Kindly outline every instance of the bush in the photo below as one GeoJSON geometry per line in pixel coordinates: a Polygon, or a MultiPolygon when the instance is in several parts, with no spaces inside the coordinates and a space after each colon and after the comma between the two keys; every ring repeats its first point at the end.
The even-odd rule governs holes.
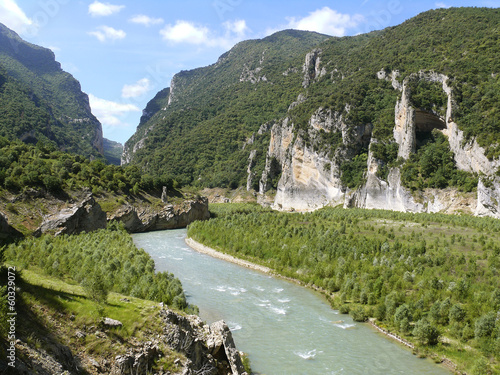
{"type": "Polygon", "coordinates": [[[498,315],[494,312],[490,312],[477,319],[475,325],[474,334],[476,338],[481,338],[491,336],[495,328],[496,316],[498,315]]]}
{"type": "Polygon", "coordinates": [[[463,307],[459,304],[456,304],[451,307],[449,314],[449,320],[453,322],[459,322],[463,321],[466,315],[466,313],[463,307]]]}
{"type": "Polygon", "coordinates": [[[412,332],[415,337],[421,344],[428,345],[435,345],[439,342],[439,338],[440,334],[437,328],[433,325],[425,318],[423,318],[416,323],[413,332],[412,332]]]}
{"type": "Polygon", "coordinates": [[[346,304],[339,306],[339,312],[342,314],[349,314],[350,308],[350,306],[346,304]]]}
{"type": "Polygon", "coordinates": [[[82,283],[82,285],[88,298],[98,303],[106,303],[109,293],[109,288],[106,284],[102,276],[99,272],[95,272],[87,277],[82,283]]]}
{"type": "Polygon", "coordinates": [[[363,306],[358,306],[352,309],[351,309],[349,313],[353,320],[357,322],[365,322],[368,318],[367,314],[363,306]]]}

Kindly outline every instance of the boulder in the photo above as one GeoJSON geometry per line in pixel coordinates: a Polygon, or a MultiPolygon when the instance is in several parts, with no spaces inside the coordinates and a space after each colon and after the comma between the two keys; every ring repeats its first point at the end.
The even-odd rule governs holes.
{"type": "Polygon", "coordinates": [[[44,233],[50,232],[56,235],[65,234],[76,234],[84,231],[88,232],[100,229],[106,228],[107,223],[106,214],[95,200],[91,194],[89,194],[79,203],[69,208],[62,210],[58,213],[46,217],[42,224],[35,232],[35,236],[38,236],[44,233]]]}
{"type": "Polygon", "coordinates": [[[123,326],[122,322],[121,322],[117,320],[106,317],[103,320],[103,324],[105,327],[112,328],[119,327],[123,326]]]}
{"type": "Polygon", "coordinates": [[[132,206],[126,205],[113,214],[109,217],[108,221],[112,221],[115,220],[121,222],[124,226],[127,231],[133,233],[140,232],[144,230],[144,225],[139,217],[136,209],[132,206]]]}
{"type": "Polygon", "coordinates": [[[239,352],[236,348],[230,331],[227,325],[224,321],[218,321],[209,326],[203,323],[201,319],[197,316],[192,315],[186,316],[180,315],[170,310],[163,310],[159,313],[163,319],[165,327],[164,330],[165,334],[163,338],[165,342],[171,348],[185,355],[188,359],[186,366],[186,374],[194,374],[198,373],[202,370],[207,374],[221,374],[246,375],[239,352]]]}
{"type": "Polygon", "coordinates": [[[198,220],[206,220],[210,218],[208,206],[208,199],[205,197],[200,197],[196,199],[184,201],[182,204],[176,205],[169,204],[164,206],[160,209],[153,209],[149,207],[141,209],[128,205],[120,209],[109,217],[108,221],[116,220],[122,222],[127,231],[133,233],[158,230],[184,228],[192,222],[198,220]]]}
{"type": "Polygon", "coordinates": [[[148,341],[141,347],[137,349],[131,350],[126,354],[117,356],[110,372],[111,375],[127,375],[131,374],[138,375],[146,375],[151,374],[151,369],[155,362],[159,357],[161,353],[159,349],[157,341],[148,341]]]}
{"type": "Polygon", "coordinates": [[[190,200],[183,202],[183,204],[179,206],[169,205],[166,206],[151,218],[150,222],[145,226],[149,230],[162,230],[169,229],[184,228],[192,222],[198,220],[206,220],[210,218],[210,214],[208,208],[208,199],[205,197],[201,197],[195,200],[190,200]]]}

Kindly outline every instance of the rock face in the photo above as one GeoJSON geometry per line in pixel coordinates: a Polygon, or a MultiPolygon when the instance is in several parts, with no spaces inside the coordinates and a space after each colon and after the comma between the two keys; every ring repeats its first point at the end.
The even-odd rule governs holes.
{"type": "Polygon", "coordinates": [[[186,355],[189,360],[186,366],[185,374],[214,374],[212,375],[225,374],[242,375],[247,374],[244,370],[240,356],[234,344],[231,332],[226,324],[222,321],[216,322],[209,326],[203,324],[202,320],[197,316],[182,316],[169,310],[162,310],[161,314],[165,324],[165,341],[171,348],[186,355]]]}
{"type": "Polygon", "coordinates": [[[129,205],[124,207],[109,217],[109,221],[117,220],[123,223],[127,231],[134,233],[139,232],[170,229],[183,228],[192,222],[198,220],[207,220],[210,216],[208,208],[208,200],[205,196],[194,200],[188,200],[179,205],[166,205],[160,209],[154,209],[150,207],[146,208],[136,208],[129,205]]]}
{"type": "Polygon", "coordinates": [[[329,204],[343,204],[345,196],[345,190],[340,179],[340,167],[336,160],[353,157],[355,149],[368,141],[372,126],[359,126],[351,132],[340,114],[319,108],[310,119],[308,132],[309,144],[299,135],[294,137],[293,124],[286,118],[272,127],[270,144],[268,150],[266,167],[261,178],[260,193],[264,194],[269,188],[267,183],[270,170],[270,164],[273,159],[278,160],[281,164],[282,173],[278,184],[273,208],[288,210],[292,209],[302,211],[313,210],[329,204]],[[333,132],[341,146],[333,157],[329,156],[328,150],[315,150],[323,134],[332,134],[333,132]]]}
{"type": "Polygon", "coordinates": [[[161,353],[158,346],[158,342],[148,341],[141,347],[132,349],[126,354],[117,356],[110,372],[110,375],[124,375],[133,374],[142,375],[151,374],[152,367],[161,353]]]}
{"type": "Polygon", "coordinates": [[[100,229],[106,228],[107,223],[106,214],[95,200],[91,193],[89,194],[79,203],[69,208],[61,210],[59,213],[48,216],[39,228],[35,231],[35,235],[40,235],[47,232],[52,232],[56,235],[65,234],[76,234],[84,231],[88,232],[100,229]]]}
{"type": "MultiPolygon", "coordinates": [[[[446,75],[430,72],[421,72],[410,75],[400,84],[397,71],[390,74],[380,70],[377,77],[391,82],[394,89],[402,93],[395,106],[393,135],[398,145],[398,157],[405,160],[416,151],[417,131],[429,132],[434,129],[441,131],[448,139],[455,158],[457,168],[481,175],[475,197],[448,189],[443,191],[432,189],[413,194],[402,185],[400,168],[392,168],[385,180],[378,177],[377,172],[382,162],[375,160],[369,146],[377,142],[371,135],[371,124],[350,128],[344,123],[342,115],[320,107],[310,118],[306,136],[294,130],[294,124],[287,118],[275,123],[271,129],[271,138],[267,154],[266,167],[261,178],[259,191],[262,196],[270,187],[271,161],[276,160],[280,162],[281,172],[273,207],[284,210],[312,210],[328,205],[342,204],[346,207],[354,207],[414,212],[428,212],[467,213],[500,218],[500,179],[496,174],[500,167],[500,160],[489,160],[485,155],[485,150],[474,140],[466,141],[464,134],[453,120],[453,93],[446,75]],[[410,78],[440,84],[448,99],[445,117],[418,109],[412,105],[409,84],[410,78]],[[354,192],[342,185],[340,166],[342,160],[351,159],[362,146],[368,148],[366,182],[354,192]],[[320,147],[323,142],[321,136],[328,133],[341,145],[333,144],[336,150],[334,154],[320,147]]],[[[321,51],[315,50],[306,56],[303,73],[308,72],[304,81],[305,86],[311,85],[317,74],[321,75],[320,58],[321,51]]],[[[304,98],[291,105],[291,109],[308,99],[304,98]]]]}

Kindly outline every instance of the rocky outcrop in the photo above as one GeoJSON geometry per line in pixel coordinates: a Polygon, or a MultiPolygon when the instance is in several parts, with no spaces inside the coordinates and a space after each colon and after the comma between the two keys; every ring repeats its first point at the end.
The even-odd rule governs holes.
{"type": "Polygon", "coordinates": [[[95,200],[92,194],[88,194],[81,202],[69,208],[64,209],[57,213],[44,218],[42,225],[33,233],[38,236],[44,233],[54,233],[55,235],[66,234],[76,234],[84,231],[88,232],[100,229],[106,228],[107,223],[106,214],[95,200]]]}
{"type": "MultiPolygon", "coordinates": [[[[353,128],[346,125],[341,114],[319,108],[310,118],[307,134],[294,131],[294,126],[288,118],[274,124],[271,130],[271,137],[267,157],[266,167],[261,178],[260,189],[261,195],[270,189],[269,180],[273,159],[281,163],[281,176],[278,183],[273,208],[287,210],[312,210],[328,205],[342,204],[346,207],[354,207],[414,212],[470,213],[479,216],[500,217],[500,179],[496,174],[500,167],[500,160],[489,160],[485,155],[485,151],[474,139],[466,140],[464,134],[453,120],[454,103],[452,90],[445,75],[432,72],[421,72],[410,75],[400,82],[398,71],[388,74],[383,70],[377,73],[377,77],[391,82],[393,88],[402,93],[395,104],[393,136],[398,145],[398,157],[407,160],[417,147],[417,132],[429,132],[435,128],[447,136],[458,168],[481,175],[476,197],[450,189],[443,190],[431,189],[412,193],[402,185],[400,168],[392,168],[385,179],[381,179],[377,173],[383,162],[375,159],[369,148],[365,184],[353,192],[347,189],[340,180],[340,163],[353,157],[354,151],[378,142],[371,137],[371,124],[353,128]],[[422,110],[412,105],[409,80],[423,80],[440,85],[447,96],[446,115],[422,110]],[[341,140],[342,145],[334,145],[335,154],[321,149],[321,134],[338,132],[332,139],[341,140]]],[[[321,73],[319,60],[321,51],[314,50],[307,55],[304,67],[304,87],[308,86],[321,73]]],[[[291,104],[290,109],[302,103],[303,99],[291,104]]],[[[344,113],[350,113],[347,105],[344,113]]]]}
{"type": "Polygon", "coordinates": [[[171,204],[163,206],[160,210],[150,206],[146,207],[135,207],[131,205],[124,206],[108,217],[108,221],[116,220],[122,222],[126,230],[133,233],[140,232],[180,228],[184,228],[192,222],[198,220],[206,220],[210,218],[210,214],[208,208],[208,199],[204,196],[197,199],[187,200],[181,204],[175,205],[171,204]]]}
{"type": "MultiPolygon", "coordinates": [[[[416,149],[416,132],[423,129],[429,131],[433,128],[441,131],[447,137],[458,168],[466,171],[486,175],[479,182],[475,201],[471,201],[470,197],[463,200],[463,204],[456,205],[457,200],[448,194],[436,191],[432,195],[422,192],[420,197],[421,203],[416,203],[414,197],[405,189],[401,185],[400,178],[395,174],[400,172],[391,171],[387,181],[382,181],[376,176],[377,164],[370,156],[368,163],[367,182],[359,193],[358,207],[371,208],[382,208],[401,211],[424,212],[447,212],[452,206],[458,212],[464,212],[473,213],[478,216],[487,216],[500,217],[499,199],[500,195],[500,182],[494,175],[500,166],[500,160],[487,160],[484,149],[478,145],[476,140],[466,140],[464,134],[453,120],[453,111],[454,103],[452,90],[448,83],[449,78],[442,74],[422,71],[405,79],[401,85],[392,84],[395,89],[402,91],[401,99],[396,103],[395,114],[394,138],[399,145],[398,156],[406,160],[416,149]],[[446,118],[440,118],[437,114],[426,113],[414,108],[411,102],[407,81],[412,78],[440,84],[447,98],[446,118]],[[488,180],[488,188],[483,182],[488,180]]],[[[387,79],[380,71],[377,77],[387,79]]],[[[393,71],[392,78],[393,83],[396,75],[393,71]]]]}
{"type": "Polygon", "coordinates": [[[183,316],[175,313],[170,310],[161,310],[161,315],[165,324],[164,330],[165,334],[164,340],[172,349],[186,355],[189,361],[185,366],[184,374],[214,374],[212,375],[225,374],[242,375],[247,374],[244,369],[239,352],[236,348],[230,331],[227,325],[222,321],[216,322],[210,325],[203,324],[202,320],[197,316],[192,315],[188,316],[183,316]]]}
{"type": "Polygon", "coordinates": [[[496,177],[492,177],[492,181],[484,177],[479,180],[477,191],[477,206],[475,212],[475,216],[492,216],[496,218],[500,218],[500,178],[496,177]]]}
{"type": "Polygon", "coordinates": [[[302,69],[304,76],[302,86],[306,88],[316,79],[326,74],[326,68],[320,69],[321,60],[320,57],[322,50],[318,48],[314,49],[306,55],[304,64],[302,69]]]}
{"type": "MultiPolygon", "coordinates": [[[[64,375],[75,374],[148,375],[164,375],[172,374],[157,363],[159,359],[168,355],[174,355],[175,360],[176,374],[191,375],[203,374],[210,375],[246,375],[239,352],[236,348],[229,327],[221,320],[210,325],[204,324],[198,316],[181,314],[160,306],[155,314],[159,321],[159,326],[143,331],[147,337],[142,342],[135,339],[121,341],[123,353],[118,355],[108,352],[91,354],[75,345],[66,346],[60,343],[55,335],[34,336],[43,345],[33,346],[34,339],[16,339],[16,371],[11,373],[22,374],[64,375]]],[[[96,335],[101,342],[109,344],[110,351],[115,348],[112,343],[116,341],[116,336],[110,333],[120,326],[117,321],[107,318],[113,324],[102,324],[97,331],[95,326],[83,326],[83,330],[76,331],[74,335],[78,340],[84,340],[87,335],[96,335]]],[[[9,373],[4,366],[5,362],[0,361],[0,373],[9,373]]],[[[72,320],[67,324],[74,325],[72,320]]]]}
{"type": "Polygon", "coordinates": [[[293,124],[288,118],[275,124],[271,130],[271,138],[267,156],[266,166],[261,179],[259,191],[263,195],[270,187],[268,183],[272,160],[278,160],[281,165],[281,177],[278,183],[273,207],[277,209],[307,211],[316,209],[329,204],[335,205],[344,203],[345,189],[340,180],[340,169],[338,161],[344,158],[352,157],[356,148],[370,140],[371,126],[362,126],[351,129],[344,123],[342,114],[319,108],[310,118],[306,142],[303,135],[295,136],[293,124]],[[336,133],[339,145],[334,156],[329,149],[323,150],[320,145],[323,144],[322,135],[336,133]]]}
{"type": "Polygon", "coordinates": [[[126,375],[130,374],[139,375],[147,375],[152,373],[152,367],[161,354],[157,340],[149,341],[143,344],[142,347],[132,349],[124,355],[120,355],[116,357],[111,369],[110,375],[126,375]]]}

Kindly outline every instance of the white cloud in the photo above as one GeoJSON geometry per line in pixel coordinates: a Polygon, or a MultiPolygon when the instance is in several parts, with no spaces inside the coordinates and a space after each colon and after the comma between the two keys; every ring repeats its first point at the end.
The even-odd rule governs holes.
{"type": "Polygon", "coordinates": [[[152,89],[150,80],[148,78],[144,78],[139,80],[134,84],[130,85],[125,84],[122,89],[122,97],[125,98],[134,98],[139,97],[145,94],[151,90],[152,89]]]}
{"type": "Polygon", "coordinates": [[[27,33],[29,28],[33,26],[33,22],[24,12],[17,4],[15,0],[0,0],[0,22],[20,34],[24,34],[27,33]]]}
{"type": "Polygon", "coordinates": [[[203,26],[198,26],[191,22],[182,20],[178,20],[175,25],[168,24],[160,31],[160,35],[166,40],[175,43],[202,44],[208,43],[209,38],[209,34],[210,32],[208,28],[203,26]]]}
{"type": "Polygon", "coordinates": [[[440,2],[438,2],[434,5],[438,8],[448,8],[451,6],[444,4],[446,3],[440,2]]]}
{"type": "Polygon", "coordinates": [[[118,30],[108,26],[99,26],[96,31],[92,31],[88,33],[88,34],[96,37],[99,41],[104,42],[108,40],[116,40],[123,39],[126,37],[126,33],[122,30],[118,30]]]}
{"type": "Polygon", "coordinates": [[[289,23],[287,27],[300,30],[313,31],[334,36],[343,36],[346,34],[346,30],[357,26],[364,20],[363,16],[358,14],[352,15],[340,13],[327,7],[312,12],[307,16],[301,19],[291,18],[288,19],[289,23]]]}
{"type": "Polygon", "coordinates": [[[141,24],[147,27],[154,25],[162,24],[165,21],[161,18],[154,18],[144,15],[136,15],[129,20],[130,22],[138,24],[141,24]]]}
{"type": "Polygon", "coordinates": [[[246,24],[246,20],[236,20],[232,22],[230,21],[225,22],[223,25],[229,33],[230,32],[234,33],[237,35],[243,35],[249,30],[246,24]]]}
{"type": "Polygon", "coordinates": [[[90,15],[94,17],[107,16],[111,15],[120,11],[126,6],[122,5],[115,5],[108,3],[103,3],[98,1],[94,1],[93,3],[89,5],[88,12],[90,15]]]}
{"type": "Polygon", "coordinates": [[[231,22],[226,22],[222,25],[224,29],[224,35],[219,34],[202,25],[197,25],[192,22],[181,20],[177,20],[175,25],[167,24],[160,32],[160,34],[164,40],[168,41],[175,44],[186,43],[184,44],[202,45],[210,47],[216,47],[229,48],[244,38],[248,28],[245,20],[238,20],[231,22]]]}
{"type": "Polygon", "coordinates": [[[136,106],[132,104],[120,103],[115,102],[99,98],[89,93],[89,100],[92,112],[99,120],[104,126],[113,127],[124,126],[128,126],[127,124],[123,124],[119,117],[123,116],[131,112],[140,112],[140,109],[136,106]]]}

